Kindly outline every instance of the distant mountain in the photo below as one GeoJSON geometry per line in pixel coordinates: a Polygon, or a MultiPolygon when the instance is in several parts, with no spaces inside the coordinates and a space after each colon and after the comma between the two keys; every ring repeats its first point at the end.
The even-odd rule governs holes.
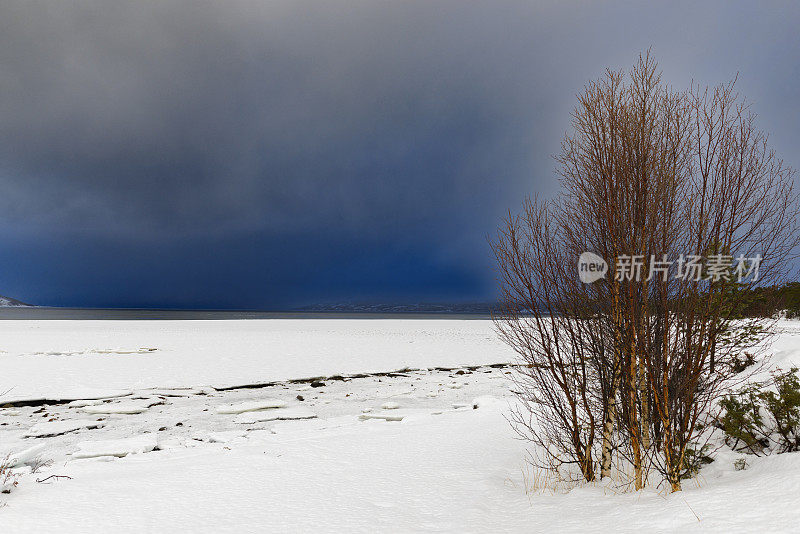
{"type": "Polygon", "coordinates": [[[0,296],[0,307],[31,307],[34,306],[20,301],[16,299],[10,297],[0,296]]]}
{"type": "Polygon", "coordinates": [[[486,303],[478,302],[476,303],[432,303],[396,304],[380,303],[376,304],[366,303],[350,303],[324,304],[305,306],[297,309],[297,311],[314,312],[347,312],[370,313],[464,313],[487,314],[495,307],[497,303],[486,303]]]}

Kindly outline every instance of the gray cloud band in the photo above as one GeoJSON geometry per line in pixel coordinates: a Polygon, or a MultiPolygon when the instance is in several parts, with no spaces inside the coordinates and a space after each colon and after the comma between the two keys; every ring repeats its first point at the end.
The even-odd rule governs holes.
{"type": "Polygon", "coordinates": [[[233,231],[244,228],[390,233],[400,226],[448,236],[465,228],[482,236],[523,194],[555,190],[551,154],[555,153],[577,90],[606,66],[629,65],[637,53],[652,45],[669,79],[681,83],[701,73],[703,81],[720,82],[741,70],[740,87],[757,105],[779,153],[790,155],[800,136],[785,110],[771,110],[775,91],[798,86],[797,70],[772,68],[758,58],[769,57],[775,62],[798,49],[797,35],[787,12],[767,14],[748,4],[720,10],[714,6],[674,5],[634,11],[627,5],[581,6],[539,2],[469,3],[241,2],[75,3],[19,1],[0,5],[0,221],[7,228],[48,231],[127,232],[144,236],[174,232],[233,231]],[[762,29],[752,27],[755,19],[765,21],[762,29]]]}

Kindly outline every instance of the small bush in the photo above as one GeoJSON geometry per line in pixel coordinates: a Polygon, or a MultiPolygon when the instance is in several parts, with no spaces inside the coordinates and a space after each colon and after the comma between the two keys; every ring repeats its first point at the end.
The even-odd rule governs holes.
{"type": "Polygon", "coordinates": [[[0,493],[6,494],[11,492],[11,490],[17,486],[19,475],[13,471],[9,465],[9,456],[7,456],[2,460],[0,462],[0,493]]]}
{"type": "Polygon", "coordinates": [[[778,452],[793,452],[800,449],[800,436],[798,432],[800,428],[800,380],[797,375],[797,368],[793,368],[787,372],[776,372],[773,378],[776,391],[764,391],[760,396],[775,423],[774,429],[778,435],[778,446],[782,449],[778,452]]]}
{"type": "Polygon", "coordinates": [[[53,461],[50,459],[46,459],[38,456],[32,460],[28,463],[32,474],[37,473],[41,469],[45,469],[53,465],[53,461]]]}
{"type": "Polygon", "coordinates": [[[724,398],[720,401],[720,405],[724,411],[719,421],[726,435],[726,442],[732,449],[737,450],[745,449],[749,452],[758,455],[769,444],[765,439],[764,431],[765,425],[760,413],[759,398],[759,386],[750,386],[724,398]]]}
{"type": "Polygon", "coordinates": [[[746,387],[734,394],[724,397],[720,403],[723,413],[719,419],[719,425],[726,433],[726,443],[733,449],[751,453],[756,455],[800,451],[800,379],[797,375],[798,368],[793,368],[788,371],[777,370],[772,375],[772,379],[766,384],[756,384],[746,387]]]}
{"type": "Polygon", "coordinates": [[[702,466],[713,462],[713,460],[707,453],[711,446],[710,444],[706,444],[698,449],[691,447],[686,448],[684,459],[684,470],[679,477],[682,479],[687,479],[694,478],[699,472],[702,466]]]}

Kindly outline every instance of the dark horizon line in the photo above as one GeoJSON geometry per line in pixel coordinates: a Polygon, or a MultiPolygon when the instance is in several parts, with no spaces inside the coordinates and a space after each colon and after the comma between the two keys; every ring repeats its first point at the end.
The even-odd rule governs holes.
{"type": "Polygon", "coordinates": [[[174,311],[197,312],[209,312],[296,313],[464,313],[483,313],[478,311],[472,311],[476,308],[485,308],[487,312],[499,303],[494,302],[454,303],[389,303],[345,305],[311,305],[292,307],[264,308],[244,307],[193,307],[164,305],[144,306],[62,306],[29,304],[18,301],[21,305],[0,306],[4,310],[19,309],[60,310],[115,311],[174,311]],[[455,309],[439,310],[431,308],[448,306],[455,309]],[[391,310],[393,308],[407,308],[409,309],[391,310]],[[417,310],[412,307],[427,308],[417,310]],[[370,307],[374,309],[365,309],[370,307]]]}

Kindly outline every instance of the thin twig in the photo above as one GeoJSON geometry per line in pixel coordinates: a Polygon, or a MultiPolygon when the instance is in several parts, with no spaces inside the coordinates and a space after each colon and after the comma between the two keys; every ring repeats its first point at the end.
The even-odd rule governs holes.
{"type": "Polygon", "coordinates": [[[38,483],[42,483],[50,479],[59,479],[61,478],[72,479],[72,477],[64,475],[55,475],[55,474],[47,477],[43,479],[36,479],[37,484],[38,483]]]}
{"type": "Polygon", "coordinates": [[[698,522],[702,522],[701,521],[699,517],[688,503],[685,499],[682,499],[683,501],[687,506],[690,510],[695,516],[697,518],[698,522]]]}

